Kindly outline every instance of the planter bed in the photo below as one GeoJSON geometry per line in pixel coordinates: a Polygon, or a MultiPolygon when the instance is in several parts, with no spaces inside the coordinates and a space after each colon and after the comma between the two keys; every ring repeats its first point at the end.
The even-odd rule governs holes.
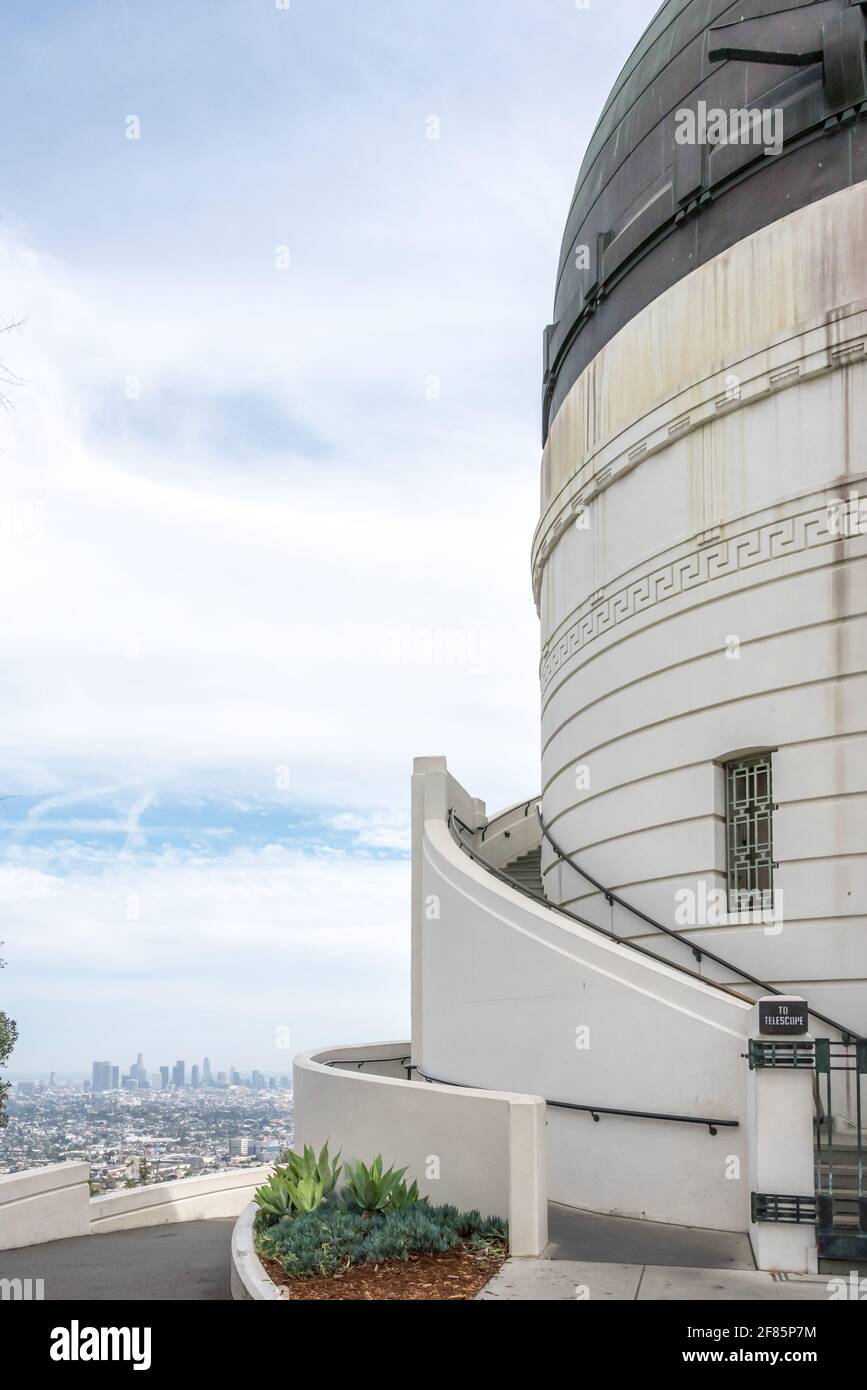
{"type": "Polygon", "coordinates": [[[460,1301],[472,1300],[498,1271],[506,1257],[506,1253],[489,1254],[461,1249],[440,1254],[412,1255],[407,1261],[393,1260],[380,1265],[355,1265],[340,1274],[291,1279],[277,1262],[260,1257],[261,1264],[284,1299],[314,1301],[351,1300],[460,1301]]]}
{"type": "Polygon", "coordinates": [[[232,1255],[253,1269],[252,1288],[266,1285],[259,1296],[299,1300],[471,1300],[500,1268],[507,1255],[508,1232],[504,1220],[448,1205],[435,1206],[419,1195],[416,1182],[407,1187],[404,1169],[385,1168],[379,1154],[369,1167],[359,1160],[345,1165],[329,1157],[327,1141],[318,1156],[307,1146],[301,1154],[290,1151],[255,1195],[256,1211],[244,1225],[232,1255]]]}

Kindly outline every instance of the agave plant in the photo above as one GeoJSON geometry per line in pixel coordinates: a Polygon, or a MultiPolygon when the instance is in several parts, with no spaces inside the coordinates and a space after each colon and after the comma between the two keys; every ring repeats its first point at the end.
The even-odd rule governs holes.
{"type": "Polygon", "coordinates": [[[323,1184],[312,1177],[304,1177],[295,1182],[285,1179],[285,1186],[291,1201],[292,1207],[299,1213],[306,1213],[314,1211],[321,1203],[324,1195],[323,1184]]]}
{"type": "Polygon", "coordinates": [[[264,1215],[269,1225],[275,1223],[282,1218],[291,1214],[293,1203],[291,1194],[286,1180],[279,1172],[275,1172],[267,1182],[255,1190],[254,1200],[259,1209],[264,1215]]]}
{"type": "Polygon", "coordinates": [[[310,1146],[306,1144],[301,1155],[290,1149],[284,1156],[284,1164],[276,1168],[276,1173],[284,1180],[294,1183],[307,1179],[322,1185],[323,1196],[327,1196],[335,1187],[342,1170],[339,1151],[332,1161],[329,1156],[327,1139],[318,1157],[310,1146]]]}
{"type": "Polygon", "coordinates": [[[407,1167],[396,1170],[392,1167],[384,1172],[382,1155],[377,1155],[369,1168],[360,1160],[346,1166],[346,1183],[342,1191],[343,1200],[348,1207],[369,1213],[382,1211],[387,1207],[398,1188],[404,1185],[402,1181],[407,1167]]]}
{"type": "Polygon", "coordinates": [[[408,1189],[405,1181],[401,1181],[393,1190],[388,1204],[388,1210],[402,1210],[415,1205],[420,1201],[418,1186],[415,1180],[408,1189]]]}

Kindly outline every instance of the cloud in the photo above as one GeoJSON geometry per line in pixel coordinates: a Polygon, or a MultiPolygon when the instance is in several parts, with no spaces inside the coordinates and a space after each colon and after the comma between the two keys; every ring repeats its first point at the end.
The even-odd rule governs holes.
{"type": "Polygon", "coordinates": [[[69,842],[63,849],[32,850],[24,862],[0,869],[0,906],[4,921],[4,1005],[17,1020],[27,1049],[12,1060],[15,1067],[87,1069],[92,1058],[107,1052],[118,1062],[144,1048],[155,1066],[177,1055],[204,1053],[241,1065],[288,1069],[288,1058],[276,1056],[278,1028],[289,1028],[294,1050],[331,1040],[367,1040],[408,1029],[408,864],[354,856],[324,847],[317,854],[302,854],[284,845],[237,849],[219,860],[171,850],[131,855],[91,849],[69,842]]]}
{"type": "Polygon", "coordinates": [[[580,12],[559,0],[504,0],[499,7],[298,0],[288,12],[243,3],[125,6],[97,0],[90,6],[19,7],[3,32],[7,62],[0,109],[17,140],[4,169],[0,314],[21,326],[0,339],[3,360],[20,380],[0,421],[0,583],[4,636],[0,675],[0,793],[20,795],[1,816],[9,922],[3,987],[22,1025],[15,1065],[55,1067],[105,1052],[235,1050],[232,1062],[263,1065],[275,1024],[288,1012],[301,1044],[406,1032],[408,788],[412,756],[447,753],[453,772],[494,810],[538,790],[538,625],[530,597],[529,550],[538,507],[540,334],[549,314],[561,231],[580,155],[613,77],[656,0],[633,0],[580,12]],[[141,141],[124,136],[129,111],[141,116],[141,141]],[[431,112],[440,120],[439,140],[426,139],[431,112]]]}

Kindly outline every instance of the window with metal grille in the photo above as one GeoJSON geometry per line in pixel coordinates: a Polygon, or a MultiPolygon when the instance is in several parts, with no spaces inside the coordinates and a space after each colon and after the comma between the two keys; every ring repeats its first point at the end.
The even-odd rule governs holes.
{"type": "Polygon", "coordinates": [[[758,909],[773,909],[773,876],[772,775],[771,754],[726,763],[727,875],[729,912],[758,909]]]}

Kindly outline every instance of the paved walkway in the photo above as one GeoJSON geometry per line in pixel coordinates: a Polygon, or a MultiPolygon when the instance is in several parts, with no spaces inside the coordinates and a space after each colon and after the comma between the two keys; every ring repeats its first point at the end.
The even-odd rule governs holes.
{"type": "Polygon", "coordinates": [[[598,1214],[549,1203],[549,1243],[542,1259],[510,1259],[476,1298],[485,1301],[741,1301],[829,1300],[829,1275],[774,1275],[756,1270],[747,1234],[723,1232],[598,1214]]]}
{"type": "Polygon", "coordinates": [[[685,1227],[583,1211],[549,1202],[549,1244],[545,1251],[545,1259],[613,1264],[756,1270],[747,1234],[685,1227]]]}
{"type": "Polygon", "coordinates": [[[728,1268],[721,1270],[635,1264],[619,1264],[540,1259],[509,1259],[493,1279],[476,1297],[480,1300],[507,1301],[779,1301],[794,1300],[829,1301],[829,1275],[774,1275],[759,1271],[728,1268]]]}
{"type": "MultiPolygon", "coordinates": [[[[829,1276],[773,1275],[755,1270],[746,1236],[598,1215],[551,1204],[549,1212],[550,1243],[542,1260],[509,1260],[477,1298],[498,1301],[647,1301],[732,1301],[829,1300],[829,1276]]],[[[46,1301],[230,1300],[230,1245],[233,1219],[179,1223],[115,1233],[73,1238],[0,1253],[0,1278],[44,1279],[46,1301]]]]}
{"type": "Polygon", "coordinates": [[[43,1279],[45,1301],[87,1300],[173,1300],[230,1300],[230,1245],[234,1219],[213,1219],[71,1238],[16,1250],[0,1251],[0,1278],[24,1278],[43,1279]]]}

